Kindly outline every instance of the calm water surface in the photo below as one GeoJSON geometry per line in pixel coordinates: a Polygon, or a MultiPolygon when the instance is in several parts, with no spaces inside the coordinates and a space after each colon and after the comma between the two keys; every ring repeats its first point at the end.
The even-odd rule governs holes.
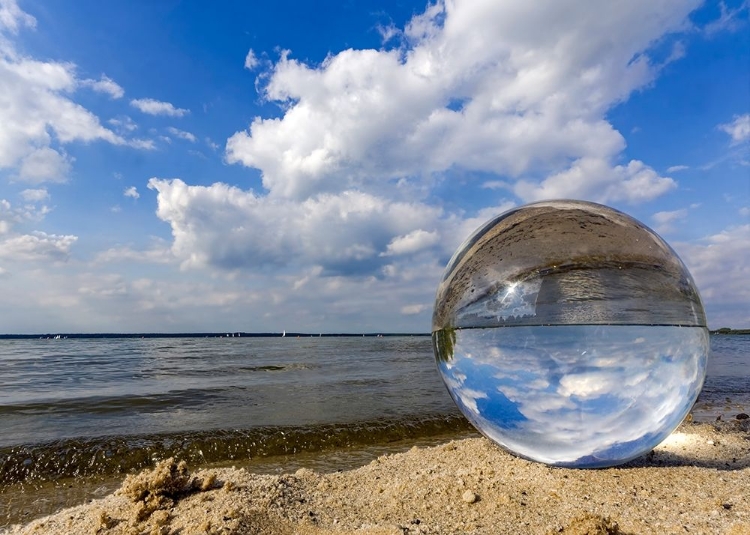
{"type": "Polygon", "coordinates": [[[345,423],[452,413],[454,408],[434,370],[429,337],[269,338],[227,337],[223,338],[8,340],[0,342],[0,446],[40,443],[67,438],[175,433],[221,429],[246,429],[264,426],[295,426],[345,423]]]}

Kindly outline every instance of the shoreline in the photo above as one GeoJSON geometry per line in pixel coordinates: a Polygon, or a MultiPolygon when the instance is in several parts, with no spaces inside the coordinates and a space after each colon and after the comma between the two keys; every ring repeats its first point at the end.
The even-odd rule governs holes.
{"type": "Polygon", "coordinates": [[[151,471],[128,477],[118,491],[108,496],[1,532],[11,534],[99,533],[104,534],[155,533],[208,533],[327,534],[360,533],[364,534],[523,533],[697,533],[750,534],[750,419],[727,422],[685,423],[651,453],[619,467],[595,470],[580,470],[555,468],[514,457],[483,438],[466,438],[379,457],[359,469],[324,474],[301,467],[292,474],[263,475],[236,468],[201,469],[190,475],[184,463],[164,461],[151,471]]]}
{"type": "MultiPolygon", "coordinates": [[[[324,473],[361,468],[381,456],[405,452],[414,447],[425,448],[465,438],[474,438],[482,436],[467,423],[467,430],[442,433],[364,445],[358,444],[332,449],[253,457],[249,459],[239,459],[197,463],[187,461],[187,465],[193,470],[235,468],[262,475],[278,475],[303,469],[324,473]]],[[[135,475],[143,470],[75,478],[69,477],[46,481],[18,482],[0,486],[0,534],[13,524],[27,523],[39,518],[104,497],[118,489],[128,475],[135,475]]],[[[153,469],[153,464],[143,469],[153,469]]]]}
{"type": "MultiPolygon", "coordinates": [[[[54,441],[28,445],[0,445],[0,496],[5,486],[21,483],[32,486],[72,478],[123,477],[129,473],[152,467],[155,461],[171,457],[186,461],[189,465],[206,467],[229,463],[249,463],[251,459],[292,456],[304,453],[315,455],[334,450],[364,449],[404,441],[418,441],[441,435],[459,436],[466,433],[476,433],[474,428],[457,410],[452,413],[415,415],[398,418],[341,423],[293,426],[262,426],[246,429],[215,429],[177,433],[130,435],[108,435],[83,438],[62,438],[54,441]]],[[[737,415],[750,413],[750,394],[712,399],[699,398],[686,418],[687,422],[711,423],[717,421],[732,421],[737,415]]]]}
{"type": "Polygon", "coordinates": [[[54,441],[30,445],[0,446],[0,491],[4,485],[18,483],[34,484],[71,478],[92,478],[102,476],[120,476],[154,466],[154,461],[172,457],[185,461],[192,466],[209,466],[224,462],[240,463],[252,459],[367,447],[407,440],[474,431],[470,423],[457,410],[452,414],[432,414],[325,424],[292,426],[259,426],[247,429],[212,429],[174,433],[127,435],[108,435],[84,438],[64,438],[54,441]]]}
{"type": "MultiPolygon", "coordinates": [[[[92,464],[74,477],[64,475],[47,479],[36,477],[27,480],[5,481],[0,476],[0,534],[12,524],[26,523],[61,510],[102,498],[118,489],[126,476],[153,467],[158,460],[174,456],[177,461],[184,460],[192,470],[237,467],[254,473],[277,475],[294,472],[299,469],[309,469],[322,473],[356,469],[362,467],[380,456],[405,452],[414,447],[424,448],[464,438],[481,437],[477,431],[461,418],[464,425],[451,425],[445,428],[429,426],[419,428],[423,433],[390,433],[375,435],[368,433],[368,440],[341,441],[341,436],[325,445],[307,441],[302,449],[258,450],[252,456],[224,457],[189,455],[193,448],[173,450],[178,454],[160,450],[139,452],[144,461],[140,467],[132,465],[129,469],[102,473],[102,466],[92,464]]],[[[750,412],[750,403],[734,403],[727,399],[723,403],[697,404],[682,424],[709,424],[724,428],[735,423],[737,414],[750,412]]],[[[220,431],[213,438],[218,441],[226,433],[220,431]]],[[[287,440],[293,438],[284,428],[287,440]]],[[[66,448],[65,458],[70,456],[70,450],[66,448]]],[[[17,455],[5,458],[7,463],[17,455]]],[[[211,440],[210,434],[206,433],[205,440],[211,440]]],[[[98,459],[100,455],[93,455],[92,460],[98,459]]],[[[240,447],[243,442],[238,442],[235,446],[240,447]]]]}

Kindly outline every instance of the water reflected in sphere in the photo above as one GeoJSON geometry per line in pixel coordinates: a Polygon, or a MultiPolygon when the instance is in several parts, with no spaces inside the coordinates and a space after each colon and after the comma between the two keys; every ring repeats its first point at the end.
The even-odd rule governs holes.
{"type": "Polygon", "coordinates": [[[499,215],[474,233],[453,255],[438,289],[432,325],[433,344],[440,374],[459,409],[484,435],[516,455],[554,465],[576,467],[600,467],[618,465],[650,451],[677,427],[694,403],[704,382],[709,343],[704,310],[693,280],[678,256],[657,234],[629,216],[602,205],[578,201],[551,201],[531,204],[499,215]]]}

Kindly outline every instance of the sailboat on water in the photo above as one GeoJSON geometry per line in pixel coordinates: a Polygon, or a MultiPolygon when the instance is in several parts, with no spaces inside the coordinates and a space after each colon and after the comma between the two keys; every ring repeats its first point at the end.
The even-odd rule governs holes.
{"type": "Polygon", "coordinates": [[[286,335],[286,333],[284,329],[282,332],[282,335],[280,336],[285,337],[286,335]]]}

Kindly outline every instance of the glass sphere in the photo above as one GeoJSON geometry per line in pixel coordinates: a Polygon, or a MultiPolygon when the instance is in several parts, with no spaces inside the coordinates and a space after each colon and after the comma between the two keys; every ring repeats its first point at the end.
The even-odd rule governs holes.
{"type": "Polygon", "coordinates": [[[438,289],[432,323],[433,346],[440,374],[458,408],[482,434],[515,455],[552,465],[574,467],[602,467],[618,465],[650,451],[670,434],[689,412],[703,386],[710,343],[703,306],[692,277],[675,252],[653,231],[626,214],[599,204],[567,200],[534,203],[507,212],[486,223],[461,245],[449,263],[438,289]]]}

